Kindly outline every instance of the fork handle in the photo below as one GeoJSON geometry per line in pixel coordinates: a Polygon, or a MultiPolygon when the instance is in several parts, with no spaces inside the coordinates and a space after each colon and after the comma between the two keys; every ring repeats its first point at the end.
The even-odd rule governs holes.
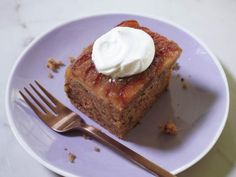
{"type": "Polygon", "coordinates": [[[100,141],[111,147],[119,152],[126,158],[129,160],[130,160],[141,167],[147,170],[156,175],[163,177],[177,177],[166,170],[159,166],[155,164],[149,160],[132,150],[115,140],[107,135],[101,131],[91,126],[85,126],[83,129],[90,135],[100,141]]]}

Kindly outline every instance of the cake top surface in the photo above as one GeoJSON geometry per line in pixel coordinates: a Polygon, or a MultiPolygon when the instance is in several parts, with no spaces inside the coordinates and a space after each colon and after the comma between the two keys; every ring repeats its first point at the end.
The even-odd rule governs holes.
{"type": "Polygon", "coordinates": [[[155,55],[153,60],[151,64],[144,72],[128,77],[114,79],[109,76],[103,75],[105,74],[98,73],[93,62],[91,58],[92,50],[92,45],[88,46],[81,54],[76,61],[69,66],[69,73],[75,78],[91,93],[102,99],[107,102],[109,102],[114,105],[118,109],[122,109],[135,98],[148,84],[152,79],[157,77],[165,70],[170,68],[175,62],[181,53],[181,48],[173,41],[169,40],[165,37],[157,33],[153,32],[149,29],[145,27],[139,25],[137,21],[134,20],[122,21],[118,26],[121,26],[134,28],[143,30],[150,35],[153,39],[155,46],[155,55]]]}

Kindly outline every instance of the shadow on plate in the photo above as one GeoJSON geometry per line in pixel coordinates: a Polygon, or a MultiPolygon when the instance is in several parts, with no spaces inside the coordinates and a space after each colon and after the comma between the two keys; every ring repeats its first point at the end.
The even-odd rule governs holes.
{"type": "Polygon", "coordinates": [[[196,130],[199,125],[203,122],[204,116],[209,110],[216,99],[216,95],[212,91],[190,82],[187,84],[187,88],[183,89],[183,84],[178,76],[173,76],[171,80],[170,85],[168,91],[163,94],[156,103],[147,114],[137,127],[134,128],[127,136],[124,140],[128,141],[145,146],[166,150],[174,148],[180,145],[188,136],[192,132],[196,130]],[[162,132],[160,127],[169,120],[173,121],[177,125],[178,131],[176,136],[167,135],[162,132]]]}
{"type": "Polygon", "coordinates": [[[186,170],[178,175],[180,177],[186,177],[190,176],[194,177],[201,176],[215,176],[217,175],[218,177],[233,176],[235,170],[236,158],[236,143],[235,139],[236,135],[235,126],[234,126],[236,122],[235,115],[236,117],[236,94],[235,94],[231,92],[236,91],[236,80],[234,79],[232,74],[229,72],[225,66],[224,69],[228,80],[230,91],[231,91],[230,96],[230,106],[228,118],[224,129],[218,141],[214,147],[205,157],[192,167],[186,170]],[[215,169],[213,170],[201,170],[207,167],[207,169],[215,169]]]}

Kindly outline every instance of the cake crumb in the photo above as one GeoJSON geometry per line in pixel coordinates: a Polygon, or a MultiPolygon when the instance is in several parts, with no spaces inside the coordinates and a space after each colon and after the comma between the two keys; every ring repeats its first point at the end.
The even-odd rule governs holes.
{"type": "Polygon", "coordinates": [[[181,81],[182,85],[182,89],[186,90],[187,88],[187,84],[184,78],[182,76],[181,81]]]}
{"type": "Polygon", "coordinates": [[[69,149],[65,148],[63,149],[66,151],[69,149]]]}
{"type": "Polygon", "coordinates": [[[52,79],[54,76],[52,73],[49,73],[48,76],[48,78],[52,79]]]}
{"type": "Polygon", "coordinates": [[[77,158],[76,155],[72,154],[74,153],[69,152],[68,155],[68,160],[72,163],[74,163],[76,158],[77,158]]]}
{"type": "Polygon", "coordinates": [[[172,121],[167,121],[164,125],[160,126],[161,129],[163,133],[170,135],[176,135],[177,133],[177,128],[176,124],[172,121]]]}
{"type": "Polygon", "coordinates": [[[100,148],[99,148],[95,146],[94,149],[94,151],[99,152],[101,151],[100,148]]]}
{"type": "Polygon", "coordinates": [[[52,58],[49,58],[47,64],[47,69],[48,67],[51,71],[55,72],[59,72],[58,71],[60,68],[61,67],[66,65],[61,61],[58,61],[52,58]]]}
{"type": "Polygon", "coordinates": [[[177,74],[177,78],[180,78],[180,74],[177,74]]]}
{"type": "Polygon", "coordinates": [[[180,66],[177,62],[173,67],[173,68],[174,71],[178,71],[180,68],[180,66]]]}

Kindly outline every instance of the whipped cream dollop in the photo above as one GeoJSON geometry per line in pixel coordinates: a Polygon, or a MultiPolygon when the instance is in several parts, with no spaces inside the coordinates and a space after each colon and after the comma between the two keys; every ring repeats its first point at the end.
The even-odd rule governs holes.
{"type": "Polygon", "coordinates": [[[154,58],[155,52],[155,47],[154,42],[150,35],[145,32],[141,30],[128,27],[116,27],[114,28],[97,39],[94,43],[92,51],[92,59],[98,72],[103,74],[108,75],[114,78],[119,77],[124,77],[134,75],[140,73],[144,71],[149,67],[152,62],[154,58]]]}

